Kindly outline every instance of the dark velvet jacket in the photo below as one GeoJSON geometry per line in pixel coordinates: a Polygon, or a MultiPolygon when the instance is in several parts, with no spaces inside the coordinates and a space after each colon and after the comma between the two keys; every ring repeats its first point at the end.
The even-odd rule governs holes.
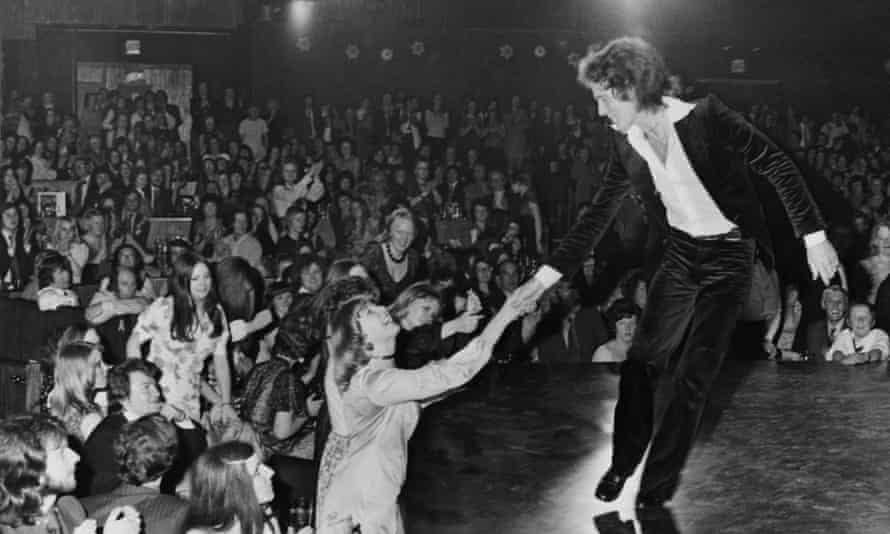
{"type": "MultiPolygon", "coordinates": [[[[778,194],[797,237],[825,229],[825,224],[800,172],[788,155],[738,113],[730,109],[712,94],[698,101],[688,115],[674,124],[689,160],[701,182],[725,217],[738,227],[743,237],[756,239],[759,257],[767,267],[773,267],[774,259],[769,227],[749,171],[768,180],[778,194]]],[[[614,218],[624,198],[634,190],[642,197],[653,225],[665,232],[668,227],[665,211],[647,163],[629,143],[625,134],[612,132],[610,158],[603,184],[593,199],[593,207],[571,229],[552,256],[549,264],[566,276],[572,275],[582,263],[588,251],[598,243],[614,218]]]]}

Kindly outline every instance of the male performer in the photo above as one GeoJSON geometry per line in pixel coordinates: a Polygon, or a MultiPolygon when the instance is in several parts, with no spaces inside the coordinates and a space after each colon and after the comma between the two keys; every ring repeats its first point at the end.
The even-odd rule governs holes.
{"type": "Polygon", "coordinates": [[[827,285],[839,263],[832,245],[825,239],[825,225],[797,167],[771,140],[713,96],[690,103],[664,96],[668,83],[668,71],[660,54],[649,43],[637,38],[621,38],[588,55],[579,66],[579,82],[591,90],[601,116],[608,117],[614,130],[608,172],[591,208],[568,233],[552,257],[520,291],[532,300],[561,277],[572,275],[591,248],[597,244],[627,195],[634,189],[667,233],[664,256],[650,283],[648,301],[622,369],[614,427],[612,465],[597,487],[596,496],[603,501],[614,501],[640,461],[652,437],[651,450],[645,467],[637,507],[660,507],[673,496],[699,422],[708,388],[717,375],[739,312],[749,290],[756,248],[760,260],[770,267],[773,261],[769,230],[752,180],[766,178],[778,192],[798,237],[803,237],[813,278],[820,276],[827,285]],[[659,429],[653,437],[653,394],[659,378],[688,330],[688,336],[673,377],[676,394],[667,406],[659,429]]]}

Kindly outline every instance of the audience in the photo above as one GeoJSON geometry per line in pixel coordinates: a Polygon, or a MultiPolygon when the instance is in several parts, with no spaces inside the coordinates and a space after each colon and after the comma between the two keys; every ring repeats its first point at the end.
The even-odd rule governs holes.
{"type": "MultiPolygon", "coordinates": [[[[156,494],[173,491],[188,467],[193,467],[191,513],[186,523],[194,532],[267,531],[263,507],[273,499],[250,490],[271,476],[260,464],[265,458],[276,469],[280,500],[311,496],[330,419],[324,399],[330,317],[354,295],[380,296],[399,328],[395,363],[413,370],[454,355],[536,268],[601,186],[608,132],[593,104],[555,106],[514,97],[504,100],[452,102],[437,92],[426,102],[400,91],[339,106],[306,96],[288,117],[287,100],[272,98],[262,107],[229,86],[216,96],[204,79],[196,84],[190,109],[174,104],[164,91],[147,90],[130,98],[115,89],[96,92],[78,118],[58,106],[51,91],[27,105],[28,97],[10,97],[0,154],[0,229],[7,247],[0,247],[0,293],[10,298],[30,298],[41,312],[73,307],[97,330],[75,327],[57,343],[45,409],[63,421],[64,431],[85,454],[77,473],[79,491],[101,522],[110,507],[134,498],[149,532],[179,531],[184,524],[182,503],[156,494]],[[226,443],[193,465],[206,446],[205,431],[210,423],[249,420],[264,446],[260,454],[226,443]],[[36,201],[37,186],[64,182],[71,185],[66,217],[51,217],[36,201]],[[194,221],[184,235],[152,235],[152,217],[184,217],[194,221]],[[103,363],[108,366],[112,403],[105,417],[103,363]],[[140,443],[119,461],[113,447],[117,440],[140,443]],[[214,502],[195,502],[195,495],[213,496],[214,502]]],[[[848,310],[846,281],[824,288],[782,264],[776,266],[787,289],[783,315],[757,329],[766,353],[788,359],[801,352],[850,365],[887,359],[887,339],[879,327],[890,324],[887,201],[890,158],[884,121],[858,107],[825,115],[786,113],[758,103],[748,117],[796,156],[820,197],[850,279],[849,298],[857,303],[848,310]]],[[[623,360],[646,299],[649,266],[659,244],[640,245],[648,216],[628,197],[612,233],[595,249],[576,276],[564,280],[536,312],[511,322],[495,350],[497,366],[623,360]]],[[[71,526],[82,522],[83,510],[59,498],[57,507],[71,526]]],[[[40,510],[19,512],[11,506],[0,519],[11,524],[44,516],[40,510]]],[[[21,451],[30,446],[4,434],[2,446],[21,451]]]]}
{"type": "Polygon", "coordinates": [[[828,352],[828,360],[838,362],[847,365],[855,365],[872,362],[879,362],[887,360],[890,353],[890,344],[887,333],[873,326],[875,322],[871,306],[867,303],[854,303],[850,304],[847,320],[848,328],[840,332],[828,352]]]}
{"type": "MultiPolygon", "coordinates": [[[[77,532],[80,528],[92,533],[96,528],[95,520],[87,520],[83,505],[75,498],[67,494],[74,490],[76,483],[75,474],[79,456],[68,445],[68,433],[60,422],[50,417],[38,415],[28,415],[0,421],[0,479],[2,483],[3,504],[0,508],[0,529],[11,534],[56,534],[60,532],[77,532]]],[[[111,509],[104,524],[103,532],[119,534],[140,534],[141,517],[130,505],[111,509]]]]}

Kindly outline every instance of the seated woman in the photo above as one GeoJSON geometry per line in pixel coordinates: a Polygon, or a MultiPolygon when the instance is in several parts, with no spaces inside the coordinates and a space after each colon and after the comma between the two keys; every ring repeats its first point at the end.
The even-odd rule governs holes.
{"type": "Polygon", "coordinates": [[[101,363],[101,353],[93,343],[75,342],[60,346],[54,360],[54,385],[48,396],[47,403],[49,414],[56,417],[64,423],[67,430],[77,443],[82,445],[105,415],[100,407],[93,399],[97,387],[105,388],[105,373],[101,363]]]}
{"type": "Polygon", "coordinates": [[[63,307],[75,307],[79,306],[78,294],[70,289],[72,276],[71,267],[67,258],[56,252],[48,252],[39,260],[37,274],[38,287],[37,296],[37,303],[40,311],[53,311],[63,307]]]}
{"type": "Polygon", "coordinates": [[[447,357],[461,348],[468,339],[463,339],[455,334],[469,334],[475,331],[482,317],[482,308],[478,298],[470,291],[459,316],[446,322],[436,322],[442,307],[441,294],[428,282],[418,282],[407,288],[398,296],[388,310],[401,329],[397,342],[396,366],[403,369],[416,369],[433,360],[447,357]]]}
{"type": "Polygon", "coordinates": [[[295,300],[298,302],[309,296],[315,295],[320,290],[324,283],[324,267],[321,259],[314,255],[308,254],[301,254],[296,260],[294,267],[297,278],[292,281],[296,289],[295,300]]]}
{"type": "Polygon", "coordinates": [[[874,327],[875,321],[871,306],[867,303],[862,302],[850,304],[848,318],[848,328],[839,333],[827,354],[827,359],[847,365],[854,365],[887,360],[890,353],[890,341],[887,333],[880,329],[874,327]]]}
{"type": "MultiPolygon", "coordinates": [[[[276,519],[270,517],[266,512],[275,498],[272,480],[275,471],[265,465],[250,445],[239,442],[224,442],[206,450],[193,465],[188,476],[190,509],[187,534],[279,534],[281,530],[276,519]]],[[[311,528],[298,531],[298,534],[311,533],[311,528]]]]}
{"type": "Polygon", "coordinates": [[[606,313],[608,326],[614,330],[615,338],[599,346],[593,354],[592,362],[596,363],[615,362],[621,362],[625,360],[635,332],[637,321],[641,313],[640,307],[630,299],[621,298],[612,303],[606,313]]]}
{"type": "Polygon", "coordinates": [[[452,357],[432,362],[417,370],[395,369],[393,359],[399,327],[384,307],[376,305],[368,299],[357,298],[343,303],[330,321],[331,336],[327,342],[330,360],[325,377],[325,392],[333,430],[326,444],[319,477],[317,515],[319,533],[348,532],[357,527],[367,533],[404,531],[397,500],[405,478],[408,442],[417,424],[422,408],[468,382],[489,362],[495,344],[508,324],[515,320],[525,307],[515,296],[511,296],[478,337],[452,357]]]}
{"type": "Polygon", "coordinates": [[[50,241],[47,245],[47,248],[55,251],[66,257],[70,263],[72,271],[72,283],[76,285],[81,283],[82,270],[86,264],[90,254],[89,247],[80,239],[77,224],[74,218],[65,216],[57,219],[50,241]]]}

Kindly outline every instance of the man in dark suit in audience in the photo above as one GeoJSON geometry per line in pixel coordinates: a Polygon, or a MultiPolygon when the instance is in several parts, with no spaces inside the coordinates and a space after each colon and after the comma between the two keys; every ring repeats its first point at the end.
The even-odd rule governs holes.
{"type": "Polygon", "coordinates": [[[122,484],[108,493],[85,498],[81,502],[88,515],[102,525],[112,511],[121,506],[132,506],[142,516],[144,534],[180,534],[185,532],[189,506],[187,502],[177,496],[160,493],[161,479],[172,466],[178,451],[177,428],[160,414],[151,414],[124,425],[114,443],[115,460],[121,467],[122,484]]]}
{"type": "Polygon", "coordinates": [[[848,305],[848,299],[846,291],[840,285],[832,284],[822,292],[821,306],[825,314],[824,318],[812,322],[807,329],[807,343],[806,348],[811,357],[824,360],[827,352],[833,343],[838,333],[844,329],[848,305]]]}
{"type": "Polygon", "coordinates": [[[0,243],[0,285],[4,291],[14,291],[20,289],[28,280],[33,270],[34,261],[30,247],[20,230],[20,216],[17,206],[12,203],[4,203],[0,208],[0,233],[4,239],[0,243]]]}
{"type": "Polygon", "coordinates": [[[609,333],[601,313],[595,306],[582,307],[578,290],[565,281],[561,281],[557,288],[557,300],[551,312],[558,318],[550,324],[540,326],[543,336],[537,347],[539,359],[546,363],[571,363],[590,362],[595,349],[609,340],[609,333]]]}
{"type": "Polygon", "coordinates": [[[111,369],[108,375],[109,401],[120,406],[119,410],[113,411],[103,419],[85,442],[78,480],[78,495],[94,495],[108,493],[120,484],[120,465],[115,454],[113,445],[126,424],[146,416],[159,413],[176,423],[179,444],[178,453],[172,467],[166,471],[162,486],[165,491],[172,491],[181,479],[190,464],[206,447],[206,440],[203,431],[179,411],[162,403],[157,380],[160,371],[153,364],[137,359],[131,359],[111,369]]]}

